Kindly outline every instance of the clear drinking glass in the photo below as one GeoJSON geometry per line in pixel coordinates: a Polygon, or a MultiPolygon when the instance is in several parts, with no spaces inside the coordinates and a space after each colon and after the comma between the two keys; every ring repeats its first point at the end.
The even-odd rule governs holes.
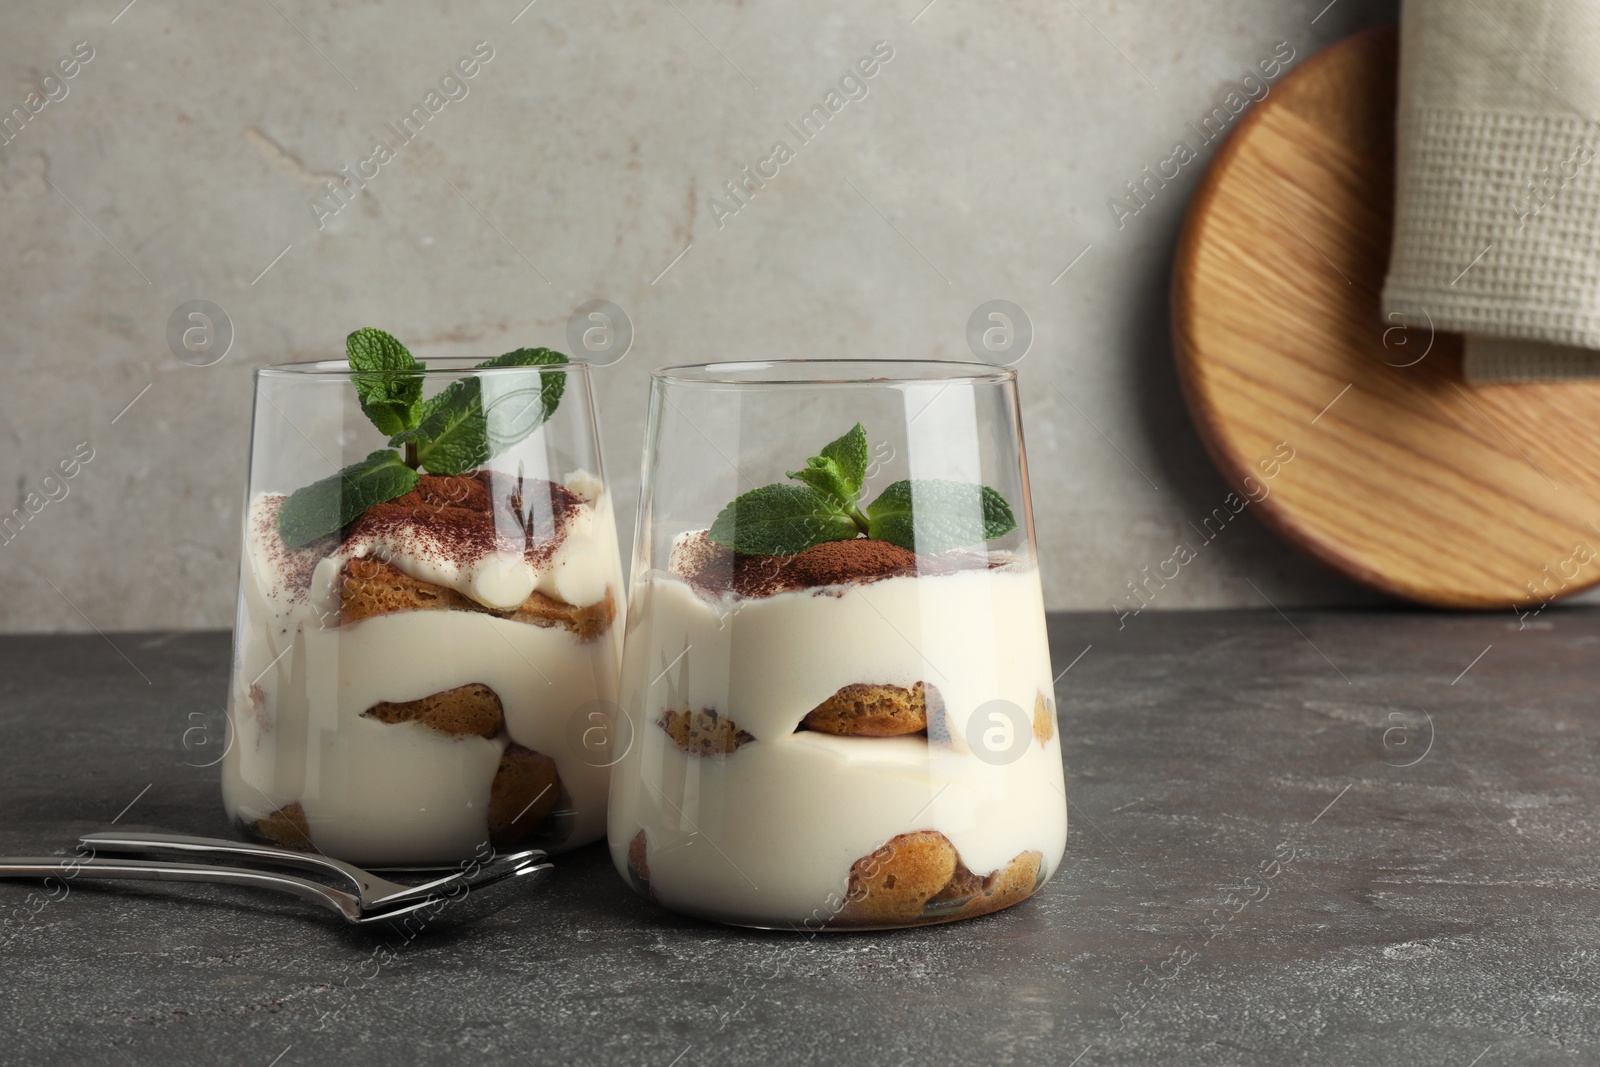
{"type": "Polygon", "coordinates": [[[769,928],[867,929],[936,923],[985,914],[1028,898],[1054,873],[1064,852],[1067,824],[1063,774],[1014,372],[979,364],[897,361],[733,362],[664,369],[653,376],[625,644],[621,703],[632,738],[613,774],[608,836],[615,866],[637,891],[676,911],[727,923],[769,928]]]}
{"type": "MultiPolygon", "coordinates": [[[[449,390],[465,413],[461,440],[483,441],[482,451],[447,463],[426,445],[393,447],[359,404],[356,377],[344,361],[284,365],[257,371],[229,716],[232,734],[223,766],[223,797],[227,812],[245,835],[369,865],[447,865],[481,854],[483,845],[564,850],[598,839],[604,833],[609,764],[606,733],[586,729],[593,710],[614,708],[625,602],[611,494],[604,477],[586,366],[580,363],[481,369],[466,360],[432,359],[420,374],[423,400],[449,390]],[[285,496],[377,455],[385,487],[336,479],[322,487],[334,532],[292,546],[314,532],[285,496]],[[365,507],[373,498],[402,489],[413,476],[417,485],[401,496],[365,507]],[[339,527],[340,505],[361,513],[339,527]]],[[[382,384],[388,371],[365,376],[382,384]]]]}

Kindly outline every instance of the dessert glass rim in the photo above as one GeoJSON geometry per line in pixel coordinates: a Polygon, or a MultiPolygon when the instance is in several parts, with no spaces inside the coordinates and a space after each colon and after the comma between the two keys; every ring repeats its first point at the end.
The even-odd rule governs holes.
{"type": "Polygon", "coordinates": [[[832,385],[889,385],[953,383],[996,384],[1016,381],[1015,369],[973,361],[922,359],[865,359],[831,358],[811,359],[723,361],[662,367],[652,371],[652,380],[661,383],[761,388],[779,385],[827,386],[832,385]]]}
{"type": "Polygon", "coordinates": [[[547,371],[580,371],[586,375],[591,364],[575,359],[560,363],[507,367],[478,367],[483,360],[478,357],[456,356],[437,356],[424,359],[427,366],[402,370],[383,370],[359,371],[352,369],[345,358],[280,363],[257,368],[256,376],[278,378],[324,378],[332,380],[347,380],[353,376],[458,376],[469,371],[484,375],[508,375],[547,371]]]}

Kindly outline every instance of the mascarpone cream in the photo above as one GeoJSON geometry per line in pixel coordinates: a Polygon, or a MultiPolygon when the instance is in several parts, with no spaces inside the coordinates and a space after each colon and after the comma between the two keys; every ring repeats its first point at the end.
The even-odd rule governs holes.
{"type": "Polygon", "coordinates": [[[621,697],[636,737],[613,780],[608,833],[615,864],[627,877],[628,843],[641,828],[648,839],[649,889],[667,907],[716,920],[765,926],[820,925],[838,912],[853,864],[899,834],[928,829],[945,833],[971,871],[985,876],[1029,849],[1043,853],[1043,876],[1053,874],[1064,851],[1067,822],[1060,743],[1053,729],[1042,742],[1004,708],[1024,714],[1053,689],[1038,573],[1029,561],[923,561],[934,573],[909,568],[885,553],[875,578],[794,589],[791,576],[774,568],[748,588],[780,590],[751,597],[709,585],[683,564],[696,546],[680,538],[672,571],[651,572],[632,593],[621,697]],[[809,711],[845,686],[862,682],[912,688],[918,681],[938,689],[943,707],[930,706],[928,737],[851,737],[797,729],[809,711]],[[724,755],[699,756],[676,746],[657,722],[663,711],[713,709],[755,739],[724,755]]]}

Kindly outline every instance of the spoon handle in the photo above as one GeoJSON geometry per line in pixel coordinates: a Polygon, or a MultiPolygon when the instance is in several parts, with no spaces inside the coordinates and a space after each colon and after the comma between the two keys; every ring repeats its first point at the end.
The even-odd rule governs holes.
{"type": "Polygon", "coordinates": [[[60,878],[63,882],[82,878],[204,882],[261,888],[289,894],[331,908],[353,923],[361,918],[360,906],[352,895],[294,876],[263,871],[198,864],[116,859],[57,857],[0,857],[0,878],[60,878]]]}
{"type": "Polygon", "coordinates": [[[222,839],[171,834],[112,831],[82,835],[80,841],[98,851],[125,852],[163,852],[190,855],[243,857],[339,877],[359,894],[380,896],[404,888],[347,863],[314,852],[300,852],[263,845],[222,839]]]}

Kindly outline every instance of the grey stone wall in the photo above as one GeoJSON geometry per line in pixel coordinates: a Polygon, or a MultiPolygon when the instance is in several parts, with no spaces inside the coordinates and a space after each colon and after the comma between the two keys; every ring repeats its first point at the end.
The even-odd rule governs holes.
{"type": "MultiPolygon", "coordinates": [[[[1287,46],[1296,64],[1328,42],[1396,14],[1388,0],[1175,0],[788,2],[773,0],[371,2],[112,0],[68,4],[15,0],[0,13],[0,114],[11,115],[0,163],[0,509],[38,508],[0,548],[0,630],[227,626],[232,618],[252,368],[338,354],[349,328],[381,324],[424,355],[493,354],[526,343],[562,347],[572,309],[599,297],[625,308],[637,334],[627,358],[599,372],[605,449],[620,500],[634,499],[648,372],[653,366],[718,358],[838,355],[968,358],[967,320],[982,302],[1004,298],[1026,310],[1035,336],[1019,367],[1049,605],[1100,610],[1227,494],[1191,431],[1172,373],[1165,298],[1176,227],[1213,144],[1134,215],[1107,205],[1146,165],[1153,167],[1249,72],[1287,46]],[[183,361],[168,347],[168,318],[192,299],[221,306],[234,332],[227,356],[206,367],[183,361]],[[348,205],[324,198],[328,182],[371,158],[376,137],[397,145],[348,205]],[[793,156],[735,212],[723,185],[769,159],[781,139],[793,156]],[[787,130],[837,91],[824,131],[802,143],[787,130]],[[840,83],[879,41],[893,52],[871,78],[840,83]],[[440,82],[478,47],[475,74],[440,82]],[[393,135],[416,106],[407,141],[393,135]]],[[[1247,514],[1160,594],[1156,608],[1258,604],[1247,575],[1280,605],[1342,603],[1364,596],[1275,542],[1247,514]]]]}

